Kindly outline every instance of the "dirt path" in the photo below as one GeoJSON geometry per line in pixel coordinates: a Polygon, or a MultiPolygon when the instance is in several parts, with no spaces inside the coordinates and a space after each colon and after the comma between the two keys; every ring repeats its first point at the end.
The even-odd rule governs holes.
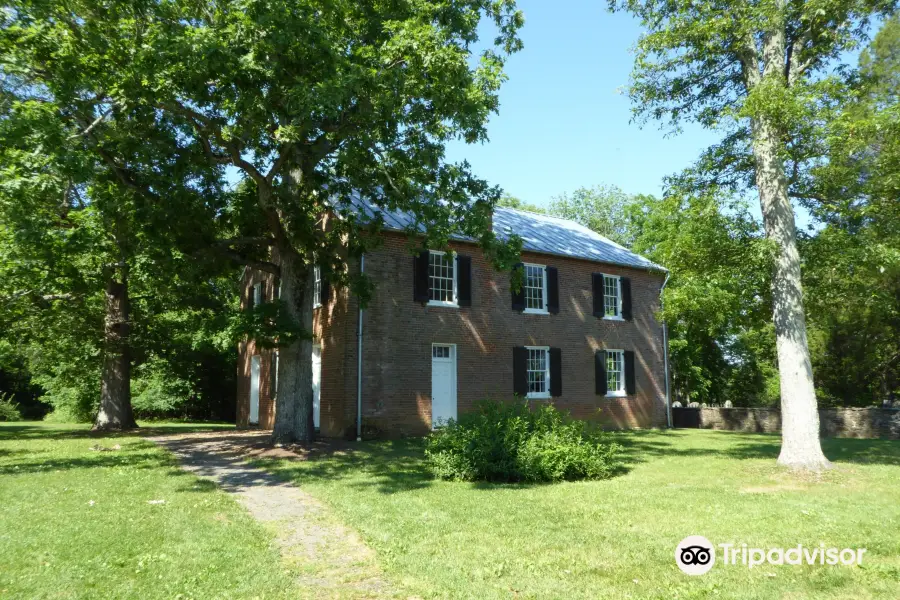
{"type": "MultiPolygon", "coordinates": [[[[244,462],[249,455],[261,452],[269,438],[266,432],[235,432],[231,431],[159,436],[147,438],[175,454],[184,469],[202,478],[216,482],[223,490],[229,493],[259,521],[272,530],[283,557],[301,572],[299,585],[313,598],[381,598],[394,596],[381,574],[372,551],[363,542],[356,533],[339,523],[320,502],[300,489],[244,462]]],[[[267,455],[280,450],[266,450],[267,455]]]]}

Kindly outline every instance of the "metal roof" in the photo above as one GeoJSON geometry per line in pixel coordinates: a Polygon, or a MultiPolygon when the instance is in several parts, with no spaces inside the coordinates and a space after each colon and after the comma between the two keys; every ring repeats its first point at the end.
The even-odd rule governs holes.
{"type": "Polygon", "coordinates": [[[583,259],[649,270],[665,270],[664,268],[576,222],[560,218],[503,207],[496,207],[493,216],[493,228],[495,235],[504,236],[515,233],[522,237],[524,250],[583,259]]]}
{"type": "MultiPolygon", "coordinates": [[[[573,221],[531,212],[497,206],[493,214],[493,233],[503,239],[514,233],[523,240],[523,250],[539,253],[575,258],[647,270],[665,271],[665,268],[633,252],[586,227],[573,221]]],[[[402,211],[392,211],[378,207],[361,199],[355,199],[349,208],[353,212],[364,215],[363,222],[381,212],[386,230],[407,231],[415,223],[412,215],[402,211]]],[[[473,241],[467,238],[455,237],[463,241],[473,241]]],[[[424,227],[419,223],[418,229],[424,232],[424,227]]]]}

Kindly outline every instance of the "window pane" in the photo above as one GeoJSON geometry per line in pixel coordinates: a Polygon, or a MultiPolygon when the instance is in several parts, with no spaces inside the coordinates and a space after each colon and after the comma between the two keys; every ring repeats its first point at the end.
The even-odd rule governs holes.
{"type": "Polygon", "coordinates": [[[528,378],[528,389],[530,394],[544,394],[548,391],[547,378],[547,351],[544,349],[534,349],[528,348],[527,370],[528,378]]]}
{"type": "Polygon", "coordinates": [[[523,286],[525,299],[525,307],[528,309],[544,310],[544,266],[525,265],[525,269],[523,286]]]}
{"type": "Polygon", "coordinates": [[[623,384],[624,380],[623,373],[623,355],[622,351],[607,351],[607,388],[609,392],[618,392],[623,391],[623,384]]]}
{"type": "Polygon", "coordinates": [[[320,267],[314,265],[314,269],[313,278],[314,279],[313,292],[314,296],[313,301],[314,306],[318,306],[322,303],[320,302],[321,296],[321,272],[320,267]]]}
{"type": "Polygon", "coordinates": [[[618,278],[604,276],[604,301],[605,315],[610,316],[619,316],[619,282],[618,278]]]}
{"type": "Polygon", "coordinates": [[[430,299],[434,301],[455,303],[454,292],[454,256],[450,254],[430,253],[429,260],[430,294],[430,299]]]}

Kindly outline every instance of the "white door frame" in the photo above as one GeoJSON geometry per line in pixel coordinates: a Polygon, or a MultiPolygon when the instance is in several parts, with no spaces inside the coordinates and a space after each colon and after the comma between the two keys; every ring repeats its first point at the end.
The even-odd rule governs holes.
{"type": "Polygon", "coordinates": [[[318,351],[318,384],[315,383],[316,376],[315,369],[316,365],[315,360],[311,359],[313,370],[313,423],[315,429],[319,429],[321,421],[321,395],[322,379],[321,375],[322,357],[322,344],[313,344],[312,355],[314,357],[318,351]]]}
{"type": "Polygon", "coordinates": [[[434,374],[433,367],[435,360],[442,361],[446,359],[436,359],[434,356],[434,347],[438,346],[450,348],[451,378],[450,398],[453,408],[452,418],[456,418],[458,414],[457,381],[458,377],[457,370],[457,348],[456,344],[450,343],[432,343],[431,347],[432,351],[431,361],[432,363],[432,408],[431,413],[432,429],[435,429],[436,423],[434,412],[434,374]]]}
{"type": "Polygon", "coordinates": [[[251,355],[250,376],[250,390],[248,423],[251,425],[259,425],[259,419],[260,383],[261,359],[260,355],[251,355]]]}

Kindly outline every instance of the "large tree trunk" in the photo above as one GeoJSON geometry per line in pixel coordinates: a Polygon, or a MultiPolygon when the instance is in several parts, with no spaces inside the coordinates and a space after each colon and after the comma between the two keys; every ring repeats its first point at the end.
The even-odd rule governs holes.
{"type": "Polygon", "coordinates": [[[279,247],[281,278],[281,298],[293,320],[301,325],[304,335],[289,345],[280,347],[278,366],[278,389],[276,401],[276,410],[273,439],[276,444],[301,443],[311,443],[314,437],[312,379],[312,346],[313,294],[312,277],[313,265],[305,263],[295,251],[288,247],[279,247]]]}
{"type": "Polygon", "coordinates": [[[782,425],[782,445],[778,464],[794,468],[819,470],[830,466],[822,451],[819,436],[819,423],[802,297],[800,259],[797,247],[794,212],[788,196],[786,179],[779,150],[781,143],[777,132],[764,116],[753,119],[753,148],[756,161],[756,180],[767,237],[776,243],[776,253],[772,283],[774,320],[780,380],[782,425]]]}
{"type": "Polygon", "coordinates": [[[94,430],[122,430],[137,427],[132,410],[130,381],[131,373],[129,337],[130,329],[127,279],[123,276],[121,283],[112,278],[107,282],[104,349],[101,379],[100,408],[93,427],[94,430]]]}

